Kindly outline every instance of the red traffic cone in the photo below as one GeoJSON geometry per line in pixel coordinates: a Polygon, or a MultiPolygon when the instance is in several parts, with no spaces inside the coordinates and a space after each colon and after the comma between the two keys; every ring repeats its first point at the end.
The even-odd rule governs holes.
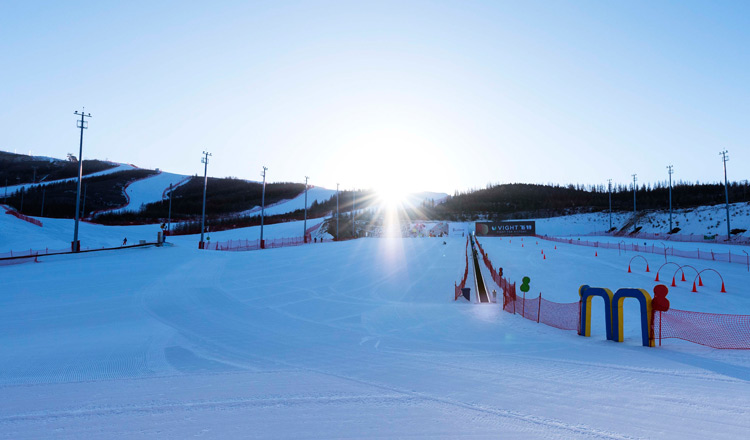
{"type": "Polygon", "coordinates": [[[722,280],[721,293],[726,293],[724,282],[722,280]]]}
{"type": "Polygon", "coordinates": [[[544,254],[543,248],[541,251],[541,254],[544,254]]]}
{"type": "Polygon", "coordinates": [[[698,279],[698,285],[700,286],[704,286],[702,282],[702,279],[699,274],[698,279]]]}
{"type": "Polygon", "coordinates": [[[556,250],[557,249],[555,244],[554,249],[556,250]]]}
{"type": "Polygon", "coordinates": [[[595,251],[595,257],[598,257],[598,252],[595,251]]]}
{"type": "Polygon", "coordinates": [[[660,281],[659,278],[659,273],[657,272],[655,280],[656,282],[660,281]]]}
{"type": "Polygon", "coordinates": [[[673,276],[672,282],[671,285],[672,287],[676,287],[675,277],[673,276]]]}
{"type": "Polygon", "coordinates": [[[695,282],[693,284],[692,292],[697,292],[697,290],[695,282]]]}
{"type": "Polygon", "coordinates": [[[543,255],[543,259],[546,260],[546,255],[543,255]]]}
{"type": "Polygon", "coordinates": [[[629,263],[628,269],[628,273],[632,273],[630,264],[629,263]]]}
{"type": "Polygon", "coordinates": [[[522,242],[522,247],[524,247],[524,244],[522,242]]]}
{"type": "Polygon", "coordinates": [[[681,281],[684,281],[682,282],[686,281],[684,273],[684,271],[682,271],[682,274],[681,281]]]}
{"type": "Polygon", "coordinates": [[[650,272],[650,269],[648,263],[647,264],[646,272],[650,272]]]}

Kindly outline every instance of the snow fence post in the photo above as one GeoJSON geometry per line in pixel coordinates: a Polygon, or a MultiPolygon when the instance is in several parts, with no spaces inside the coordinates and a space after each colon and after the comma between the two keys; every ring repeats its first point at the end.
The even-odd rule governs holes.
{"type": "Polygon", "coordinates": [[[541,322],[540,321],[541,302],[542,298],[542,294],[540,291],[539,297],[538,308],[537,323],[541,322]]]}

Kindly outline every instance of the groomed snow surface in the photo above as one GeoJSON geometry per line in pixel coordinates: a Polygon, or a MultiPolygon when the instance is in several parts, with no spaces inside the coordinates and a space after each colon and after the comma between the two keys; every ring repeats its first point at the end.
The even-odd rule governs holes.
{"type": "MultiPolygon", "coordinates": [[[[0,438],[110,439],[177,438],[298,438],[675,439],[738,439],[750,433],[750,351],[718,350],[670,339],[658,348],[642,347],[633,309],[626,309],[626,343],[606,342],[596,302],[591,339],[542,325],[502,311],[499,304],[479,305],[453,300],[453,285],[463,273],[465,238],[368,239],[248,252],[198,251],[196,236],[171,237],[174,246],[47,257],[40,262],[0,267],[3,282],[0,308],[0,438]]],[[[526,239],[480,238],[492,261],[513,279],[531,276],[531,292],[559,302],[576,302],[578,285],[654,288],[653,273],[626,270],[630,254],[591,248],[526,239]]],[[[750,313],[749,275],[744,266],[688,260],[692,264],[718,268],[728,281],[726,295],[708,285],[695,295],[683,283],[669,291],[672,308],[729,313],[750,313]]],[[[20,224],[11,232],[36,245],[54,239],[67,244],[71,221],[45,219],[44,229],[3,215],[0,242],[5,249],[22,240],[8,236],[9,221],[20,224]]],[[[108,227],[83,224],[82,243],[119,243],[124,235],[152,239],[156,226],[108,227]]],[[[295,237],[301,223],[274,225],[265,231],[295,237]]],[[[211,239],[252,238],[246,230],[221,232],[211,239]]],[[[653,268],[660,257],[646,254],[653,268]]]]}

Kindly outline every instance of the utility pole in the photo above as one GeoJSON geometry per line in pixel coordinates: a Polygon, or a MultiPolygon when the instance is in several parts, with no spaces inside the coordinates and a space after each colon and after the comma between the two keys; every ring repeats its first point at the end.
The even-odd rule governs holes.
{"type": "Polygon", "coordinates": [[[80,252],[80,242],[78,238],[79,226],[80,202],[80,198],[82,178],[82,173],[83,159],[82,154],[83,134],[83,130],[88,128],[86,118],[91,118],[91,113],[85,114],[85,106],[81,112],[76,111],[73,113],[82,117],[77,123],[77,127],[80,128],[80,140],[78,162],[79,160],[79,169],[78,173],[76,197],[75,217],[74,236],[72,244],[72,252],[80,252]]]}
{"type": "Polygon", "coordinates": [[[305,175],[305,207],[304,221],[303,242],[307,244],[307,235],[306,231],[307,231],[306,225],[307,215],[307,197],[308,181],[309,177],[305,175]]]}
{"type": "Polygon", "coordinates": [[[730,215],[729,211],[728,190],[728,183],[727,179],[726,162],[730,159],[727,155],[729,151],[724,150],[720,154],[722,157],[724,167],[725,187],[725,201],[726,205],[727,225],[727,240],[731,239],[730,215]]]}
{"type": "Polygon", "coordinates": [[[338,242],[339,238],[339,183],[337,183],[336,202],[336,239],[338,242]]]}
{"type": "Polygon", "coordinates": [[[669,177],[669,230],[670,228],[669,232],[670,234],[673,229],[672,212],[672,179],[671,179],[673,172],[673,165],[668,165],[670,166],[667,166],[669,177]]]}
{"type": "Polygon", "coordinates": [[[356,189],[353,189],[353,197],[352,218],[352,237],[354,238],[356,235],[355,221],[356,205],[355,206],[356,200],[356,189]]]}
{"type": "Polygon", "coordinates": [[[612,179],[608,179],[608,183],[609,203],[609,229],[611,232],[612,228],[612,200],[611,183],[612,179]]]}
{"type": "Polygon", "coordinates": [[[170,183],[169,190],[169,195],[168,216],[168,224],[167,232],[171,234],[171,217],[172,199],[173,185],[174,184],[170,183]]]}
{"type": "Polygon", "coordinates": [[[209,160],[210,153],[203,151],[204,157],[200,160],[204,165],[204,180],[203,203],[202,212],[201,231],[201,235],[199,245],[199,249],[205,249],[204,235],[205,229],[205,220],[206,202],[207,180],[207,167],[209,160]]]}
{"type": "Polygon", "coordinates": [[[637,183],[636,185],[637,179],[637,174],[632,174],[633,180],[633,185],[634,205],[634,230],[637,226],[637,220],[636,213],[637,215],[636,204],[636,195],[637,183]]]}
{"type": "Polygon", "coordinates": [[[87,191],[87,184],[88,183],[84,184],[84,192],[82,204],[81,217],[84,218],[85,218],[85,206],[87,191]]]}
{"type": "Polygon", "coordinates": [[[264,201],[265,197],[266,179],[266,172],[268,168],[262,165],[263,170],[262,175],[263,179],[262,190],[262,200],[261,219],[260,242],[260,248],[263,249],[265,248],[264,243],[264,201]]]}

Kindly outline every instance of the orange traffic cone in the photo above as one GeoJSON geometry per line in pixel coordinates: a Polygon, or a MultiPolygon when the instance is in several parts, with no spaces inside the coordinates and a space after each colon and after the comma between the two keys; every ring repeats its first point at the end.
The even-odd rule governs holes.
{"type": "Polygon", "coordinates": [[[595,257],[598,257],[598,252],[595,251],[595,257]]]}
{"type": "Polygon", "coordinates": [[[682,271],[682,274],[681,281],[684,281],[682,282],[686,281],[684,271],[682,271]]]}
{"type": "Polygon", "coordinates": [[[722,280],[721,293],[726,293],[724,282],[722,280]]]}
{"type": "Polygon", "coordinates": [[[543,255],[543,259],[546,260],[546,255],[543,255]]]}
{"type": "Polygon", "coordinates": [[[648,263],[647,264],[646,272],[650,272],[650,269],[648,263]]]}
{"type": "Polygon", "coordinates": [[[659,279],[659,274],[658,271],[656,275],[655,282],[661,281],[659,279]]]}
{"type": "Polygon", "coordinates": [[[555,244],[554,249],[556,250],[557,249],[555,244]]]}
{"type": "Polygon", "coordinates": [[[628,273],[632,273],[630,264],[629,263],[628,269],[628,273]]]}
{"type": "Polygon", "coordinates": [[[703,286],[702,279],[699,274],[698,279],[698,284],[699,286],[703,286]]]}
{"type": "Polygon", "coordinates": [[[541,251],[541,254],[544,254],[543,248],[541,251]]]}
{"type": "Polygon", "coordinates": [[[676,287],[675,277],[673,275],[673,279],[671,285],[672,287],[676,287]]]}
{"type": "Polygon", "coordinates": [[[693,284],[692,292],[697,292],[697,290],[695,282],[693,284]]]}

